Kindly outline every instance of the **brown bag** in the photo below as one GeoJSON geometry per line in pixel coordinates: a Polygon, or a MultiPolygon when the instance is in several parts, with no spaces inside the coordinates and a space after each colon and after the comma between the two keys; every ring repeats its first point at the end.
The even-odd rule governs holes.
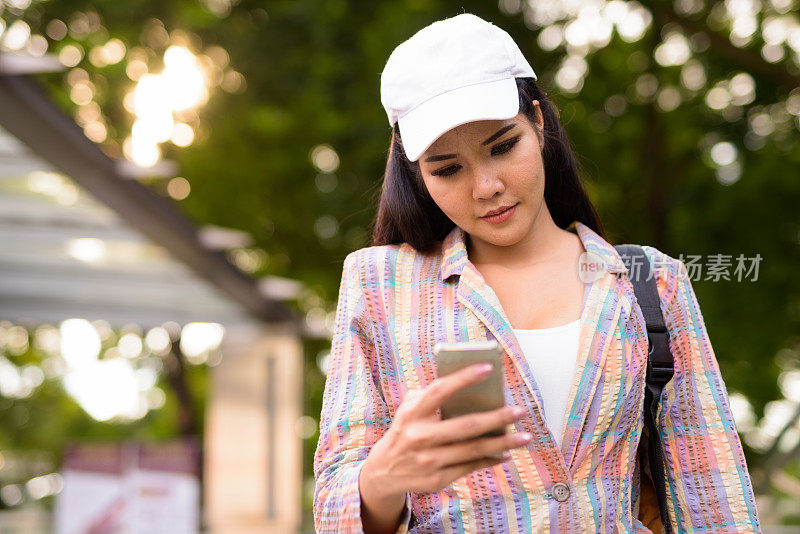
{"type": "Polygon", "coordinates": [[[640,477],[640,502],[638,518],[644,526],[651,530],[655,534],[663,534],[664,530],[661,520],[660,512],[657,494],[653,483],[643,471],[640,477]]]}

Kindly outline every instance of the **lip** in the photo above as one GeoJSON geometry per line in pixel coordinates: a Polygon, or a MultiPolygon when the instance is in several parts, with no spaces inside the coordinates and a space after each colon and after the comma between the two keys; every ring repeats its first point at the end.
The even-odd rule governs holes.
{"type": "Polygon", "coordinates": [[[513,214],[518,203],[511,206],[492,211],[487,215],[480,217],[483,220],[492,224],[497,224],[502,223],[508,220],[513,214]]]}
{"type": "Polygon", "coordinates": [[[517,205],[515,203],[514,205],[504,206],[488,212],[483,216],[480,218],[484,218],[496,215],[501,213],[517,205]]]}

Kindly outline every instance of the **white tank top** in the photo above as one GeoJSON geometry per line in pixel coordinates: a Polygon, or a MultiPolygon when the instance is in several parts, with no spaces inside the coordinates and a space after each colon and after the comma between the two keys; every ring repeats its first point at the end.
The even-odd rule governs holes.
{"type": "Polygon", "coordinates": [[[570,323],[550,328],[528,330],[520,329],[513,329],[522,350],[527,360],[543,399],[546,422],[560,448],[562,437],[562,428],[566,414],[568,399],[577,361],[580,327],[580,318],[570,323]]]}

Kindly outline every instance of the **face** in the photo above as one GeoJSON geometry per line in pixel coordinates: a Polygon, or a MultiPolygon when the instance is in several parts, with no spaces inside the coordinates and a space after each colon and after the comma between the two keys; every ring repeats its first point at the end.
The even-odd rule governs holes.
{"type": "Polygon", "coordinates": [[[544,200],[544,169],[541,154],[541,134],[543,122],[538,101],[533,101],[537,119],[534,125],[521,113],[512,119],[476,121],[456,127],[439,137],[419,158],[420,170],[429,194],[444,213],[468,234],[473,247],[509,247],[519,243],[532,234],[537,219],[546,207],[544,200]],[[515,207],[497,218],[486,218],[487,213],[511,206],[515,207]]]}

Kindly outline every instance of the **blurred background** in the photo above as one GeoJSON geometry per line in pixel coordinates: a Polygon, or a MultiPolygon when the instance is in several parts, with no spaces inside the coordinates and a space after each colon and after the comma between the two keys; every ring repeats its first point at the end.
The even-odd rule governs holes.
{"type": "Polygon", "coordinates": [[[440,18],[470,11],[508,30],[528,57],[572,140],[588,189],[613,243],[648,243],[679,259],[701,258],[693,282],[726,385],[756,490],[765,532],[800,532],[800,153],[800,20],[797,0],[684,0],[641,2],[620,0],[380,1],[117,0],[113,2],[0,0],[0,532],[312,532],[313,456],[342,261],[348,252],[367,245],[391,134],[379,97],[379,76],[391,50],[419,29],[440,18]],[[736,271],[737,258],[759,258],[736,271]]]}

